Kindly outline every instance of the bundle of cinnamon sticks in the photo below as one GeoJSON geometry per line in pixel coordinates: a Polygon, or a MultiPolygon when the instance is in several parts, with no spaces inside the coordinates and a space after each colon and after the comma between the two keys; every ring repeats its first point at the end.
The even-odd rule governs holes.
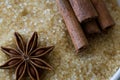
{"type": "Polygon", "coordinates": [[[105,29],[109,28],[115,24],[115,23],[110,14],[106,6],[104,1],[102,0],[56,0],[59,10],[61,14],[62,15],[67,28],[72,40],[75,47],[77,53],[78,53],[85,49],[88,45],[88,41],[85,34],[102,33],[100,32],[107,30],[105,29]]]}

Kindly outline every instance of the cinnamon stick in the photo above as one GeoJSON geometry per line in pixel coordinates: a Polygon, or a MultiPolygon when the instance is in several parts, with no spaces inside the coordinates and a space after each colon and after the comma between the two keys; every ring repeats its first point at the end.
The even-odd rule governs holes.
{"type": "Polygon", "coordinates": [[[90,0],[69,0],[74,11],[80,23],[84,25],[85,28],[84,28],[87,34],[88,32],[88,34],[95,33],[99,33],[100,31],[100,30],[96,22],[94,21],[97,16],[98,16],[96,11],[90,0]]]}
{"type": "Polygon", "coordinates": [[[83,28],[85,32],[91,34],[96,33],[100,33],[101,32],[97,24],[95,19],[93,19],[93,20],[88,22],[85,24],[83,24],[83,28]]]}
{"type": "Polygon", "coordinates": [[[98,14],[98,16],[97,20],[100,25],[100,27],[104,30],[114,25],[115,25],[115,23],[110,14],[103,0],[91,0],[91,1],[93,4],[98,14]]]}
{"type": "Polygon", "coordinates": [[[58,7],[60,12],[63,17],[64,20],[69,33],[71,37],[73,43],[75,47],[77,53],[81,51],[85,48],[86,48],[86,47],[88,44],[88,42],[80,25],[73,11],[71,6],[70,5],[69,1],[67,0],[56,0],[58,7]]]}

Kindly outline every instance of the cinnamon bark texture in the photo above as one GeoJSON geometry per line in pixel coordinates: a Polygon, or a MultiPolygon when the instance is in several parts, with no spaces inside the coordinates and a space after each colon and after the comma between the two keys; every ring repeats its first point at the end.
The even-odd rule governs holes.
{"type": "Polygon", "coordinates": [[[115,23],[110,14],[103,0],[91,0],[91,1],[93,4],[98,14],[98,19],[97,17],[98,22],[100,25],[100,27],[104,30],[114,25],[115,23]]]}
{"type": "Polygon", "coordinates": [[[82,25],[85,32],[86,33],[88,34],[99,33],[101,32],[99,28],[97,23],[96,22],[94,18],[93,20],[86,23],[82,25]]]}
{"type": "Polygon", "coordinates": [[[88,21],[96,17],[97,17],[97,13],[90,0],[69,0],[74,11],[77,17],[81,24],[82,23],[87,22],[88,21]]]}
{"type": "Polygon", "coordinates": [[[70,5],[69,1],[67,0],[56,0],[59,10],[61,14],[62,15],[65,22],[67,28],[72,40],[75,47],[77,53],[81,51],[85,48],[86,48],[86,47],[88,44],[88,42],[80,25],[73,11],[71,6],[70,5]]]}
{"type": "Polygon", "coordinates": [[[95,33],[99,33],[100,31],[100,30],[96,22],[94,21],[97,16],[98,16],[96,11],[90,0],[69,0],[74,11],[80,23],[84,24],[84,27],[86,28],[84,28],[87,34],[88,32],[88,34],[95,33]],[[93,23],[92,21],[93,19],[93,23]]]}

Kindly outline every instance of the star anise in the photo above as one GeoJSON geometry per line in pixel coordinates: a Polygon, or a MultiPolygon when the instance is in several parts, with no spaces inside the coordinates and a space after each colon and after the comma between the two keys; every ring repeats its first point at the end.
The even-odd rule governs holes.
{"type": "Polygon", "coordinates": [[[43,61],[43,56],[46,54],[50,53],[53,50],[54,46],[44,47],[40,48],[39,46],[38,48],[38,36],[37,32],[34,32],[32,36],[28,42],[29,43],[25,43],[21,35],[17,32],[14,33],[16,40],[16,44],[17,48],[16,49],[12,48],[1,47],[1,50],[11,58],[4,64],[0,66],[0,68],[8,69],[11,68],[15,67],[16,68],[15,72],[16,76],[16,80],[20,80],[24,77],[23,76],[27,74],[31,79],[32,80],[40,80],[40,74],[39,69],[53,70],[52,69],[52,68],[44,59],[43,61]]]}

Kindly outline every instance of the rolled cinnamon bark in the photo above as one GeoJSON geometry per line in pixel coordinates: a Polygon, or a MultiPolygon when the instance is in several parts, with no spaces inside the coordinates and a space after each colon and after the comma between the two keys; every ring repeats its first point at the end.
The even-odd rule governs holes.
{"type": "Polygon", "coordinates": [[[98,16],[96,11],[90,0],[69,0],[76,15],[79,21],[79,22],[83,24],[85,28],[84,28],[87,34],[88,32],[88,34],[95,33],[99,33],[100,31],[100,30],[96,22],[94,21],[97,16],[98,16]]]}
{"type": "Polygon", "coordinates": [[[97,17],[98,23],[99,23],[101,28],[104,30],[114,25],[115,25],[115,23],[110,14],[103,0],[91,0],[91,1],[93,4],[98,14],[98,19],[97,17]]]}
{"type": "Polygon", "coordinates": [[[85,33],[89,34],[87,33],[91,34],[96,33],[100,33],[101,32],[94,18],[92,21],[88,21],[88,22],[82,25],[85,32],[85,33]]]}
{"type": "Polygon", "coordinates": [[[70,5],[69,1],[67,0],[56,0],[58,7],[60,12],[63,17],[64,20],[69,33],[71,37],[73,43],[75,47],[77,53],[81,51],[85,48],[86,48],[86,47],[88,44],[88,42],[80,25],[73,11],[71,6],[70,5]]]}
{"type": "Polygon", "coordinates": [[[81,24],[82,23],[92,20],[91,19],[98,17],[96,16],[98,16],[97,13],[90,0],[69,0],[72,7],[77,17],[81,24]]]}

